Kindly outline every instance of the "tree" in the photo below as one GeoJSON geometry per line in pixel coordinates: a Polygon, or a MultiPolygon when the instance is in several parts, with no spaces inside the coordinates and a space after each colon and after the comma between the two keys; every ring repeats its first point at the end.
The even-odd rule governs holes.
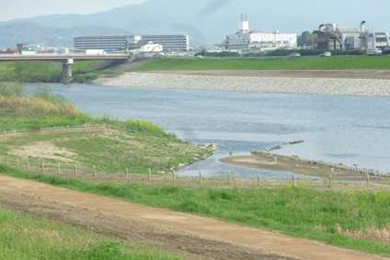
{"type": "Polygon", "coordinates": [[[303,47],[314,47],[314,46],[316,42],[317,36],[309,31],[304,31],[298,38],[298,46],[303,47]]]}

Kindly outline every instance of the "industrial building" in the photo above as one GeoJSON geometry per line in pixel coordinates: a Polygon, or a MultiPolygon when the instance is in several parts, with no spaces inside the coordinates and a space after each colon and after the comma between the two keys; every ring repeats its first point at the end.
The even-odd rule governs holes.
{"type": "Polygon", "coordinates": [[[74,46],[76,50],[82,50],[95,49],[104,50],[108,52],[119,51],[145,50],[144,45],[156,44],[162,46],[163,52],[186,52],[190,50],[190,44],[189,37],[185,35],[146,35],[144,36],[100,36],[78,37],[74,38],[74,46]]]}
{"type": "Polygon", "coordinates": [[[353,28],[339,27],[335,24],[331,23],[321,24],[318,29],[313,33],[317,35],[317,49],[328,50],[343,50],[347,51],[354,50],[371,51],[379,48],[380,49],[390,46],[389,39],[389,34],[385,32],[375,32],[370,30],[366,27],[366,23],[367,22],[363,21],[360,23],[360,27],[353,28]]]}
{"type": "Polygon", "coordinates": [[[225,50],[232,51],[263,51],[281,49],[293,49],[297,48],[297,34],[287,34],[281,33],[277,31],[271,33],[255,31],[250,31],[249,21],[246,15],[242,15],[238,31],[232,35],[226,36],[225,40],[223,44],[225,50]]]}

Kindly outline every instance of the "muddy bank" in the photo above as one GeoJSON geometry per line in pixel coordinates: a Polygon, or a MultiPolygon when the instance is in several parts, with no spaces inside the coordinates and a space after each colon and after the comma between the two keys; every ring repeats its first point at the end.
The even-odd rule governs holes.
{"type": "Polygon", "coordinates": [[[94,84],[106,86],[129,88],[175,89],[179,89],[225,91],[233,91],[282,94],[313,94],[336,95],[359,96],[390,96],[390,77],[387,72],[369,73],[362,73],[363,76],[359,78],[358,73],[352,72],[344,74],[327,72],[309,72],[305,71],[299,72],[242,72],[232,71],[228,73],[225,71],[209,71],[205,72],[164,72],[142,73],[135,72],[125,73],[119,76],[112,78],[101,78],[94,81],[94,84]]]}

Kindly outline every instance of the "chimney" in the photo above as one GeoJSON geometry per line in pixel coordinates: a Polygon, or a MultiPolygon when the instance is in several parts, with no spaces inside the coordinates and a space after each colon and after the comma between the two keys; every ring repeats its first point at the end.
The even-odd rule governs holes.
{"type": "Polygon", "coordinates": [[[244,33],[248,33],[250,31],[248,18],[247,14],[241,14],[241,19],[239,28],[240,32],[244,33]]]}

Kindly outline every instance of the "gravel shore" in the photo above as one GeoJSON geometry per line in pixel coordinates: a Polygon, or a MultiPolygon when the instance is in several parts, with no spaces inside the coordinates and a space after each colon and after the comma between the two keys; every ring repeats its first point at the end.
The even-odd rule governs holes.
{"type": "Polygon", "coordinates": [[[248,76],[224,75],[210,75],[206,73],[190,74],[176,72],[164,73],[141,73],[133,72],[131,73],[126,73],[114,78],[102,78],[95,80],[95,84],[106,86],[133,88],[173,89],[211,90],[216,91],[222,90],[227,91],[235,91],[265,93],[307,94],[343,95],[356,96],[390,96],[390,79],[344,78],[314,78],[284,77],[248,76]]]}

